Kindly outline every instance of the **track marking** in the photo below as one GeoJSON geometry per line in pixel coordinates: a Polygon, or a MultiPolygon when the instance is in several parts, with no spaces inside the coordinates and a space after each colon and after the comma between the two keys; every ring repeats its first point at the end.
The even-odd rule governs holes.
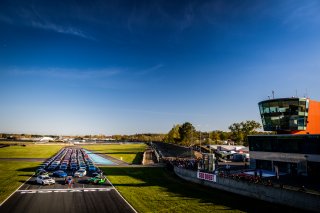
{"type": "Polygon", "coordinates": [[[36,193],[36,191],[25,191],[21,192],[21,194],[28,193],[36,193]]]}
{"type": "Polygon", "coordinates": [[[80,190],[72,190],[69,192],[83,192],[80,190]]]}
{"type": "Polygon", "coordinates": [[[42,191],[38,191],[38,193],[51,193],[53,191],[44,191],[40,190],[42,191]]]}
{"type": "Polygon", "coordinates": [[[108,187],[110,188],[86,188],[88,189],[83,188],[67,189],[45,189],[27,190],[17,190],[17,192],[20,192],[22,194],[26,194],[43,193],[58,193],[75,192],[107,192],[113,189],[114,188],[108,187]]]}

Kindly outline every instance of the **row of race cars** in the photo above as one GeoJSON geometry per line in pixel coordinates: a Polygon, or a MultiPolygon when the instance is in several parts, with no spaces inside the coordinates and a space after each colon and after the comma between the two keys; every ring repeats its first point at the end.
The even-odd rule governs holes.
{"type": "Polygon", "coordinates": [[[104,184],[107,180],[103,173],[99,168],[95,166],[93,162],[85,151],[84,149],[72,148],[65,148],[60,150],[56,155],[40,165],[38,169],[35,172],[35,176],[37,176],[35,182],[39,184],[46,185],[56,184],[56,180],[52,177],[64,178],[64,183],[70,185],[75,182],[74,178],[78,178],[85,177],[89,175],[92,178],[84,179],[80,180],[87,183],[100,184],[104,184]]]}

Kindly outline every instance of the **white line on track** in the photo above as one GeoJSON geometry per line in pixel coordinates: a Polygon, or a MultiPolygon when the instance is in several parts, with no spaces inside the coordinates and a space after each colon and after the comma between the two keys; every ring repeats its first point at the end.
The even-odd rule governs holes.
{"type": "Polygon", "coordinates": [[[30,193],[36,193],[36,191],[25,191],[21,192],[21,194],[30,193]]]}
{"type": "Polygon", "coordinates": [[[26,194],[43,193],[58,193],[75,192],[94,192],[98,191],[103,192],[107,192],[114,188],[109,187],[111,188],[83,188],[65,189],[45,189],[27,190],[17,190],[17,192],[20,192],[22,194],[26,194]]]}

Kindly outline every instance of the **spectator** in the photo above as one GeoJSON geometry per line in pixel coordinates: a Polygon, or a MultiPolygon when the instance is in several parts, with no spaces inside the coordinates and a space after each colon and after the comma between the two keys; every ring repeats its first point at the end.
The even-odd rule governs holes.
{"type": "Polygon", "coordinates": [[[259,177],[262,178],[263,174],[263,173],[262,169],[259,169],[259,177]]]}

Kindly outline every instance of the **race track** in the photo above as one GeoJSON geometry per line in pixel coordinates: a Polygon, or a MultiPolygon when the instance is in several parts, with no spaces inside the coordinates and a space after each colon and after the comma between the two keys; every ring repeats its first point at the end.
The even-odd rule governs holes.
{"type": "Polygon", "coordinates": [[[135,212],[118,193],[110,183],[110,182],[104,185],[92,185],[75,183],[72,188],[68,188],[68,186],[63,184],[63,180],[61,177],[55,185],[47,186],[38,185],[34,183],[35,178],[33,177],[9,198],[0,208],[0,213],[20,213],[22,212],[27,213],[46,212],[50,213],[65,212],[75,213],[96,212],[108,212],[112,213],[123,212],[135,212]]]}

